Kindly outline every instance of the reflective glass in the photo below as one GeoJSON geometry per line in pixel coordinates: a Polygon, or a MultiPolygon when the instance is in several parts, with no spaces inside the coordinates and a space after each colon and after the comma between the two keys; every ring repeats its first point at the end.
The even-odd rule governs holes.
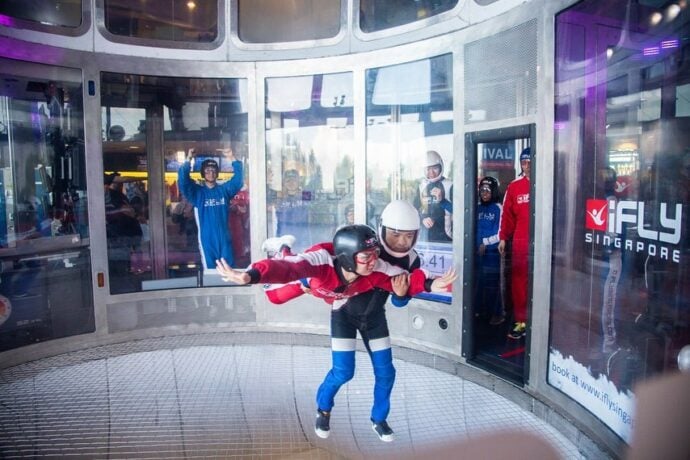
{"type": "Polygon", "coordinates": [[[680,350],[690,344],[690,262],[688,217],[690,213],[690,120],[683,95],[690,73],[688,64],[689,10],[657,9],[646,2],[612,1],[608,2],[585,1],[557,16],[556,69],[555,172],[553,264],[549,383],[585,406],[628,443],[634,422],[634,384],[660,374],[678,371],[680,350]]]}
{"type": "Polygon", "coordinates": [[[246,183],[247,141],[246,81],[234,79],[192,79],[104,73],[102,77],[102,119],[104,176],[110,288],[112,294],[145,290],[220,284],[220,279],[215,272],[215,260],[223,256],[232,266],[243,267],[249,263],[249,193],[246,183]],[[216,164],[217,176],[201,176],[202,165],[216,164]]]}
{"type": "Polygon", "coordinates": [[[26,64],[0,59],[2,85],[0,92],[0,350],[22,346],[30,343],[92,331],[94,327],[91,281],[84,147],[84,129],[81,74],[78,70],[26,64]]]}
{"type": "Polygon", "coordinates": [[[516,330],[517,324],[530,321],[527,314],[529,270],[531,263],[529,250],[531,202],[530,161],[520,161],[521,153],[529,146],[529,139],[521,137],[477,143],[477,186],[472,194],[476,203],[473,255],[473,275],[472,306],[474,363],[492,370],[499,368],[504,377],[520,384],[525,382],[525,329],[521,327],[516,330]],[[505,245],[502,255],[499,247],[502,238],[505,245]]]}
{"type": "Polygon", "coordinates": [[[274,43],[324,39],[334,37],[338,34],[341,28],[341,0],[294,0],[290,1],[278,0],[238,0],[238,36],[245,43],[274,43]]]}
{"type": "Polygon", "coordinates": [[[105,27],[111,33],[115,35],[145,39],[161,40],[179,42],[204,43],[214,42],[218,36],[218,19],[223,17],[216,1],[158,0],[141,1],[125,0],[104,0],[105,27]]]}
{"type": "Polygon", "coordinates": [[[331,241],[337,227],[351,221],[354,199],[353,108],[353,82],[351,73],[341,73],[266,79],[266,151],[267,223],[269,236],[293,235],[297,238],[293,251],[301,251],[316,243],[331,241]]]}
{"type": "MultiPolygon", "coordinates": [[[[416,246],[424,268],[437,275],[442,274],[452,266],[452,201],[453,139],[452,60],[450,54],[393,66],[367,70],[367,104],[366,109],[367,131],[367,223],[376,229],[382,210],[393,199],[403,199],[413,204],[420,214],[421,227],[416,246]]],[[[430,294],[430,298],[450,302],[450,295],[430,294]]]]}
{"type": "MultiPolygon", "coordinates": [[[[14,18],[49,25],[75,28],[81,25],[82,21],[82,0],[3,0],[0,4],[0,16],[4,15],[14,18]]],[[[3,20],[0,24],[5,24],[3,20]]]]}
{"type": "Polygon", "coordinates": [[[458,0],[407,0],[403,1],[377,0],[360,0],[360,27],[363,32],[373,32],[390,28],[426,19],[450,10],[458,3],[458,0]]]}

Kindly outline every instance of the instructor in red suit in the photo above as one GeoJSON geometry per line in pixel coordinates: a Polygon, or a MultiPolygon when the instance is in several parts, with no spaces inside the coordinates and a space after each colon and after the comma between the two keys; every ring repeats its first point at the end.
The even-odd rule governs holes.
{"type": "Polygon", "coordinates": [[[512,240],[511,269],[511,289],[513,304],[514,325],[507,337],[517,340],[524,338],[526,332],[527,310],[528,260],[530,209],[530,179],[531,149],[527,146],[520,155],[521,175],[509,184],[505,193],[499,233],[500,242],[498,248],[500,254],[504,255],[506,251],[506,241],[512,240]]]}

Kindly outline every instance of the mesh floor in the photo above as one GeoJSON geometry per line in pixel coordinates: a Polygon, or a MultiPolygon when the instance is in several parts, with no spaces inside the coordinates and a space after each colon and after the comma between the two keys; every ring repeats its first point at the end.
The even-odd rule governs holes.
{"type": "Polygon", "coordinates": [[[315,436],[313,428],[316,390],[330,367],[330,349],[318,345],[237,343],[231,333],[153,339],[99,347],[32,362],[0,371],[0,457],[167,458],[279,458],[283,459],[374,458],[404,452],[408,455],[426,446],[465,439],[504,428],[527,430],[546,439],[567,459],[584,458],[570,441],[539,418],[485,388],[443,372],[396,359],[397,378],[388,421],[397,436],[392,444],[378,440],[369,423],[373,386],[373,372],[367,353],[357,352],[357,369],[354,379],[340,390],[331,416],[331,435],[326,441],[315,436]]]}

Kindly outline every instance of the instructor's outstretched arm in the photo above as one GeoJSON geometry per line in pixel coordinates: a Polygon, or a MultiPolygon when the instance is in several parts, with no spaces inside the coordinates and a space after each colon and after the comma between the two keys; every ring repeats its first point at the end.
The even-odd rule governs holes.
{"type": "Polygon", "coordinates": [[[451,290],[452,284],[458,277],[454,268],[451,268],[445,273],[441,276],[434,279],[431,285],[431,292],[448,292],[451,290]]]}

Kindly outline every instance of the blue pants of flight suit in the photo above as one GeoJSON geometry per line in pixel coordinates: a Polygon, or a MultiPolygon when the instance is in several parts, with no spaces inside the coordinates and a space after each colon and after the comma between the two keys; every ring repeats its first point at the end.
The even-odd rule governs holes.
{"type": "Polygon", "coordinates": [[[332,312],[331,319],[332,353],[332,368],[328,373],[318,390],[316,399],[318,408],[329,413],[334,405],[334,398],[341,386],[351,380],[355,371],[355,346],[358,329],[371,360],[375,376],[374,397],[374,402],[371,414],[371,420],[378,423],[386,420],[390,410],[390,396],[394,384],[396,372],[392,362],[392,354],[391,345],[384,307],[380,306],[370,313],[363,315],[352,314],[346,306],[332,312]]]}

